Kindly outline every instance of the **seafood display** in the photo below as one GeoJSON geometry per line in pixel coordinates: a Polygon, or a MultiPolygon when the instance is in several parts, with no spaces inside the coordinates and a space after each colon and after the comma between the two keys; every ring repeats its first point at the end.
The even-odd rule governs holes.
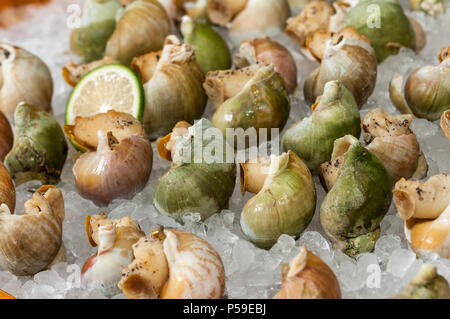
{"type": "MultiPolygon", "coordinates": [[[[161,299],[339,299],[343,298],[450,299],[450,55],[448,22],[450,13],[443,0],[48,0],[13,24],[0,25],[0,299],[56,298],[161,299]]],[[[0,17],[9,14],[0,4],[0,17]]]]}

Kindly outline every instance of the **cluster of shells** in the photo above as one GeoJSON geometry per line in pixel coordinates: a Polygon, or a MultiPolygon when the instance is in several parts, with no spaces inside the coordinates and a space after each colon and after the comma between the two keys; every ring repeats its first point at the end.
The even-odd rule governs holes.
{"type": "MultiPolygon", "coordinates": [[[[373,250],[380,233],[380,224],[393,200],[405,227],[405,235],[412,250],[419,254],[431,251],[450,259],[450,175],[443,173],[427,177],[427,163],[410,125],[417,117],[440,122],[445,135],[450,141],[450,47],[442,48],[435,65],[420,67],[409,75],[404,86],[400,75],[393,76],[387,93],[398,110],[397,115],[380,108],[371,109],[362,119],[359,111],[375,89],[378,65],[404,47],[419,51],[426,45],[425,33],[419,23],[406,15],[396,0],[325,1],[289,0],[128,0],[86,0],[81,26],[72,32],[70,42],[72,58],[62,70],[68,85],[75,86],[89,71],[108,64],[122,64],[135,70],[144,85],[145,108],[142,120],[114,110],[78,118],[62,128],[52,115],[53,80],[45,63],[37,56],[12,44],[0,43],[0,245],[0,268],[19,276],[39,273],[65,258],[62,236],[65,213],[63,194],[57,187],[68,152],[67,137],[78,152],[74,159],[73,173],[79,194],[99,206],[99,210],[86,218],[87,241],[99,251],[85,262],[81,275],[84,286],[101,289],[108,298],[122,292],[129,298],[222,298],[226,296],[225,270],[220,256],[208,242],[193,234],[175,229],[159,228],[144,233],[138,223],[129,217],[110,219],[100,208],[119,198],[131,199],[144,188],[150,178],[154,155],[172,162],[169,171],[160,178],[152,196],[157,211],[181,222],[186,213],[198,212],[203,220],[227,208],[235,187],[237,173],[241,176],[241,191],[255,194],[242,209],[240,225],[247,239],[257,247],[271,248],[283,233],[298,238],[312,220],[316,207],[320,205],[320,222],[324,232],[338,249],[352,257],[373,250]],[[236,154],[224,137],[227,129],[284,129],[291,110],[289,95],[303,94],[313,113],[287,129],[281,138],[282,155],[252,158],[238,165],[225,159],[236,154]],[[270,38],[284,31],[304,55],[320,65],[307,76],[303,88],[297,85],[297,68],[293,57],[285,47],[270,38]],[[40,180],[43,184],[25,204],[23,214],[15,214],[15,187],[30,180],[40,180]],[[223,146],[222,161],[212,163],[195,161],[195,136],[200,136],[204,149],[218,144],[223,146]],[[373,28],[367,23],[368,5],[381,6],[381,28],[373,28]],[[217,29],[228,30],[230,38],[241,46],[234,58],[217,29]],[[318,175],[327,194],[323,202],[317,202],[314,175],[318,175]],[[216,109],[211,120],[202,118],[208,99],[216,109]],[[217,130],[214,140],[205,130],[217,130]],[[152,142],[156,142],[158,154],[153,155],[152,142]],[[182,151],[187,149],[193,151],[188,159],[182,151]]],[[[341,298],[339,283],[329,265],[302,246],[297,256],[283,266],[281,288],[275,298],[341,298]]],[[[450,298],[450,287],[433,266],[426,265],[398,298],[450,298]]],[[[411,0],[411,7],[436,16],[445,10],[444,1],[411,0]]]]}

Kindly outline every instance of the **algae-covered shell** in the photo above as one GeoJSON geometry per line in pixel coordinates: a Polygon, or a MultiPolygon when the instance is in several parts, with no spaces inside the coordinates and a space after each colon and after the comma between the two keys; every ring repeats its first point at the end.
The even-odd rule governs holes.
{"type": "Polygon", "coordinates": [[[322,165],[322,177],[326,180],[329,190],[320,208],[320,222],[326,234],[334,241],[336,248],[343,250],[348,256],[355,256],[360,253],[372,251],[380,233],[380,222],[388,211],[392,198],[392,183],[389,174],[384,166],[378,158],[362,146],[360,142],[354,137],[348,135],[335,141],[334,148],[331,161],[322,165]]]}
{"type": "Polygon", "coordinates": [[[423,11],[428,14],[434,17],[439,16],[437,15],[442,14],[446,11],[446,7],[445,0],[409,0],[410,5],[412,10],[418,10],[423,11]]]}
{"type": "Polygon", "coordinates": [[[149,236],[141,238],[133,247],[135,259],[123,272],[119,286],[127,297],[133,299],[218,299],[222,298],[225,292],[225,270],[221,258],[211,245],[196,235],[178,230],[168,229],[154,229],[149,236]]]}
{"type": "Polygon", "coordinates": [[[287,88],[289,93],[293,93],[297,85],[297,68],[294,59],[288,50],[282,45],[274,41],[267,37],[262,37],[244,41],[242,42],[239,51],[234,60],[236,67],[242,68],[255,63],[259,61],[266,64],[273,64],[275,69],[283,79],[287,88]]]}
{"type": "Polygon", "coordinates": [[[214,30],[210,25],[203,23],[196,23],[188,16],[184,16],[180,27],[185,42],[194,48],[196,59],[202,70],[205,74],[210,71],[229,69],[231,66],[231,53],[226,43],[219,33],[214,30]]]}
{"type": "Polygon", "coordinates": [[[122,270],[128,266],[134,259],[132,246],[146,234],[140,229],[140,225],[127,216],[119,219],[112,220],[108,220],[105,215],[93,215],[86,218],[86,229],[89,242],[94,246],[98,246],[98,252],[87,260],[84,265],[81,273],[82,279],[82,283],[91,289],[96,288],[101,290],[105,296],[111,297],[121,292],[118,285],[122,275],[122,270]]]}
{"type": "Polygon", "coordinates": [[[13,273],[18,276],[33,275],[47,268],[55,258],[60,250],[62,243],[62,225],[65,214],[63,197],[61,191],[55,187],[51,186],[44,186],[35,192],[32,198],[25,203],[25,208],[22,215],[14,215],[4,203],[0,207],[0,267],[13,273]]]}
{"type": "Polygon", "coordinates": [[[222,100],[227,97],[227,93],[233,93],[217,109],[213,116],[212,121],[214,125],[218,128],[226,135],[226,128],[242,128],[245,130],[249,128],[254,128],[257,132],[263,128],[267,129],[276,128],[282,129],[288,120],[290,109],[290,104],[287,90],[282,79],[271,64],[269,67],[261,64],[255,64],[245,68],[235,71],[227,71],[211,72],[207,74],[204,85],[206,92],[213,102],[222,100]],[[232,86],[234,90],[228,90],[228,86],[232,86]]]}
{"type": "Polygon", "coordinates": [[[282,264],[282,285],[280,290],[274,298],[277,299],[341,299],[341,293],[339,283],[336,276],[327,264],[320,258],[301,245],[299,254],[288,263],[282,264]]]}
{"type": "Polygon", "coordinates": [[[409,128],[413,120],[412,115],[392,115],[383,109],[375,108],[365,115],[362,121],[362,126],[364,133],[364,141],[368,144],[367,149],[379,158],[385,166],[394,182],[403,177],[406,178],[414,177],[420,179],[425,177],[427,172],[427,166],[425,158],[420,149],[420,146],[415,135],[409,128]]]}
{"type": "Polygon", "coordinates": [[[63,132],[60,126],[53,116],[45,111],[37,107],[25,104],[21,104],[16,108],[15,115],[15,135],[14,144],[12,149],[5,159],[5,165],[11,174],[17,185],[33,179],[38,179],[44,184],[57,184],[60,178],[61,172],[67,156],[68,146],[63,132]]]}
{"type": "Polygon", "coordinates": [[[107,206],[111,201],[117,198],[130,198],[143,189],[147,183],[151,173],[153,160],[153,153],[151,145],[140,123],[129,114],[110,111],[105,114],[99,114],[86,118],[78,118],[74,127],[66,127],[66,132],[71,133],[78,145],[84,146],[92,151],[85,153],[78,158],[73,167],[73,171],[77,188],[83,197],[90,199],[99,205],[107,206]]]}
{"type": "Polygon", "coordinates": [[[51,102],[53,91],[53,82],[50,71],[45,63],[40,58],[21,48],[0,42],[0,109],[10,121],[12,120],[16,108],[19,103],[24,102],[38,107],[46,111],[51,111],[51,102]]]}
{"type": "Polygon", "coordinates": [[[0,204],[4,204],[8,207],[11,212],[14,212],[15,208],[16,199],[15,188],[12,180],[8,171],[1,161],[0,163],[0,204]]]}
{"type": "Polygon", "coordinates": [[[157,209],[181,222],[184,214],[191,213],[200,213],[203,220],[227,207],[235,186],[236,174],[236,166],[234,162],[234,152],[229,147],[221,132],[205,119],[196,122],[193,126],[180,131],[175,127],[174,132],[159,141],[158,149],[162,157],[173,161],[170,170],[160,178],[154,193],[154,202],[157,209]],[[165,150],[169,146],[171,155],[165,150]],[[176,143],[167,143],[171,140],[176,143]]]}
{"type": "Polygon", "coordinates": [[[179,39],[174,36],[170,36],[166,38],[166,43],[162,52],[153,52],[140,57],[133,60],[133,66],[141,76],[144,83],[144,89],[146,100],[146,105],[144,113],[143,124],[151,140],[153,140],[170,132],[174,125],[180,121],[186,121],[192,124],[194,120],[199,119],[205,110],[207,99],[202,85],[204,80],[204,75],[199,65],[196,60],[194,48],[189,45],[180,43],[179,39]]]}
{"type": "Polygon", "coordinates": [[[359,107],[365,104],[365,103],[372,93],[375,87],[377,75],[377,63],[375,54],[366,37],[360,35],[352,28],[347,27],[335,34],[328,34],[321,59],[321,65],[310,73],[304,83],[304,92],[305,100],[310,103],[314,102],[316,98],[322,94],[326,83],[333,80],[339,80],[353,95],[359,107]]]}
{"type": "Polygon", "coordinates": [[[165,10],[157,0],[139,0],[131,2],[122,9],[117,0],[87,0],[81,22],[81,27],[72,31],[70,43],[73,61],[77,64],[84,64],[101,59],[105,56],[109,56],[122,63],[128,65],[133,58],[151,51],[156,51],[162,48],[166,36],[170,34],[172,27],[172,23],[165,10]]]}
{"type": "Polygon", "coordinates": [[[352,95],[344,86],[340,81],[331,81],[326,84],[323,95],[317,98],[316,102],[313,106],[313,110],[312,115],[292,125],[285,133],[282,139],[282,146],[285,151],[290,150],[297,154],[305,163],[314,174],[323,162],[330,160],[333,149],[333,144],[336,139],[349,134],[359,138],[361,130],[360,125],[360,117],[358,107],[355,100],[352,95]]]}
{"type": "Polygon", "coordinates": [[[403,78],[399,75],[395,74],[390,84],[390,97],[393,103],[401,112],[406,113],[412,112],[416,116],[433,121],[439,119],[443,113],[450,108],[450,46],[442,49],[439,55],[440,64],[436,66],[423,66],[413,71],[409,76],[406,82],[404,90],[404,99],[401,94],[403,78]]]}
{"type": "Polygon", "coordinates": [[[429,264],[424,264],[421,268],[416,276],[408,285],[404,291],[397,295],[392,298],[396,299],[450,299],[450,288],[449,284],[445,278],[437,273],[436,266],[429,264]]]}
{"type": "Polygon", "coordinates": [[[361,0],[352,8],[347,12],[345,20],[345,25],[354,27],[358,33],[364,35],[370,40],[371,44],[375,51],[379,63],[391,55],[396,55],[401,47],[407,47],[413,49],[420,46],[416,39],[416,35],[412,24],[404,12],[400,4],[395,0],[361,0]]]}
{"type": "Polygon", "coordinates": [[[245,163],[241,163],[241,188],[243,192],[249,191],[257,194],[248,201],[242,210],[240,223],[243,231],[249,240],[259,247],[268,248],[275,244],[280,236],[284,234],[297,237],[306,229],[313,217],[316,204],[316,191],[310,171],[297,155],[290,151],[278,157],[273,156],[269,159],[259,158],[251,159],[245,163]]]}
{"type": "Polygon", "coordinates": [[[424,183],[416,181],[402,179],[397,182],[393,191],[396,207],[400,216],[405,222],[405,233],[408,241],[416,252],[431,251],[436,252],[444,258],[450,258],[450,191],[450,175],[446,174],[439,174],[431,177],[424,183]]]}
{"type": "Polygon", "coordinates": [[[2,162],[4,158],[13,146],[13,134],[12,129],[7,118],[5,116],[1,110],[0,112],[0,162],[2,162]]]}

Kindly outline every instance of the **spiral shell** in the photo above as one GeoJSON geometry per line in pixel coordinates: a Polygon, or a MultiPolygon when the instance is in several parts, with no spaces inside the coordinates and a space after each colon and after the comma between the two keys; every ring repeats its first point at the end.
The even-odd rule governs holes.
{"type": "Polygon", "coordinates": [[[419,179],[424,178],[427,172],[427,167],[425,159],[420,150],[420,146],[415,135],[409,128],[413,119],[411,115],[392,115],[379,107],[367,113],[362,122],[362,126],[365,133],[364,138],[368,145],[367,149],[375,155],[381,160],[391,176],[392,180],[395,182],[401,178],[409,178],[414,176],[419,179]],[[419,165],[422,161],[426,164],[419,165]]]}
{"type": "Polygon", "coordinates": [[[201,217],[205,219],[227,207],[235,186],[236,178],[236,166],[234,162],[234,152],[229,147],[221,132],[206,119],[202,119],[192,126],[185,122],[177,124],[171,134],[158,141],[158,151],[162,157],[172,161],[171,169],[160,178],[155,189],[154,198],[154,203],[159,212],[166,214],[181,222],[185,213],[200,213],[201,217]]]}
{"type": "Polygon", "coordinates": [[[106,56],[110,57],[128,66],[133,58],[151,51],[156,51],[162,48],[165,37],[171,33],[172,23],[163,6],[156,0],[137,0],[127,4],[122,10],[119,3],[115,0],[100,1],[96,0],[87,0],[81,21],[81,27],[72,31],[70,45],[73,59],[76,64],[84,64],[99,60],[106,56]]]}
{"type": "Polygon", "coordinates": [[[312,115],[292,125],[285,133],[282,139],[282,146],[284,151],[291,150],[299,156],[313,173],[317,173],[318,169],[323,162],[330,160],[333,149],[333,144],[335,140],[348,134],[359,137],[360,133],[360,119],[358,107],[355,100],[352,95],[340,81],[331,81],[326,84],[323,95],[317,98],[316,102],[313,106],[313,110],[312,115]]]}
{"type": "Polygon", "coordinates": [[[45,63],[40,58],[21,48],[0,42],[0,109],[11,121],[17,106],[21,101],[38,107],[46,111],[51,111],[51,102],[53,91],[53,81],[49,70],[45,63]]]}
{"type": "Polygon", "coordinates": [[[3,204],[0,207],[0,266],[18,276],[29,275],[33,275],[45,269],[50,265],[57,255],[60,249],[62,242],[62,225],[65,213],[64,208],[64,202],[61,191],[55,187],[51,186],[44,186],[35,192],[32,198],[25,203],[25,209],[23,215],[13,215],[7,205],[3,204]]]}
{"type": "Polygon", "coordinates": [[[82,281],[88,288],[100,288],[107,298],[119,293],[118,282],[120,281],[123,269],[127,267],[133,260],[133,252],[132,247],[140,238],[145,236],[145,233],[140,229],[139,225],[128,216],[120,219],[112,220],[108,220],[105,215],[94,215],[88,217],[86,221],[86,229],[89,241],[94,246],[99,246],[97,254],[90,257],[85,263],[82,269],[82,281]]]}
{"type": "Polygon", "coordinates": [[[9,152],[13,145],[13,133],[10,125],[8,120],[5,116],[1,110],[0,113],[0,161],[1,163],[8,152],[9,152]]]}
{"type": "MultiPolygon", "coordinates": [[[[82,196],[92,200],[98,205],[107,205],[115,198],[130,198],[143,189],[148,181],[152,169],[153,153],[151,145],[137,121],[128,114],[111,111],[105,115],[97,115],[90,119],[79,122],[91,127],[89,131],[81,130],[81,134],[85,134],[85,144],[90,142],[97,149],[80,155],[73,168],[77,188],[82,196]],[[121,119],[119,122],[116,116],[121,119]]],[[[76,132],[77,123],[72,132],[76,132]]]]}
{"type": "Polygon", "coordinates": [[[336,248],[343,250],[346,254],[353,257],[360,253],[372,251],[380,234],[380,222],[388,211],[392,198],[392,183],[389,174],[384,166],[378,158],[362,146],[360,142],[354,137],[348,135],[335,141],[331,162],[327,162],[322,165],[322,176],[329,191],[321,205],[320,212],[320,222],[325,232],[335,243],[336,248]]]}
{"type": "Polygon", "coordinates": [[[204,79],[204,75],[195,58],[195,50],[190,46],[182,43],[174,36],[169,36],[162,52],[156,52],[150,53],[133,60],[133,66],[141,76],[143,80],[146,99],[146,107],[144,113],[143,123],[149,136],[152,140],[169,133],[173,126],[179,121],[186,121],[191,123],[202,116],[206,106],[206,96],[202,86],[204,79]]]}
{"type": "Polygon", "coordinates": [[[225,290],[225,272],[223,264],[219,255],[206,241],[191,233],[170,229],[154,229],[151,235],[140,239],[133,247],[135,259],[123,272],[119,286],[128,298],[139,299],[159,298],[164,299],[218,299],[223,297],[225,290]]]}
{"type": "Polygon", "coordinates": [[[5,164],[15,181],[16,185],[35,179],[39,180],[44,184],[51,184],[56,185],[59,181],[63,166],[67,157],[68,147],[64,134],[59,124],[53,116],[40,108],[21,103],[17,107],[15,111],[15,138],[13,147],[5,159],[5,164]]]}
{"type": "Polygon", "coordinates": [[[268,64],[273,64],[276,70],[283,79],[285,83],[289,93],[293,93],[297,85],[297,68],[294,59],[288,50],[283,46],[267,37],[262,37],[244,41],[241,45],[238,53],[235,57],[235,63],[236,67],[241,68],[255,63],[259,61],[268,64]]]}
{"type": "Polygon", "coordinates": [[[288,263],[282,265],[282,287],[274,299],[341,299],[341,293],[339,283],[335,275],[328,265],[321,259],[301,245],[299,254],[288,263]]]}
{"type": "Polygon", "coordinates": [[[310,73],[305,81],[304,90],[305,100],[312,104],[318,96],[323,94],[324,87],[327,82],[335,80],[341,81],[346,88],[352,93],[359,107],[365,103],[374,90],[377,74],[377,63],[375,55],[369,41],[365,37],[360,35],[352,28],[345,28],[335,34],[330,34],[326,43],[321,61],[321,66],[310,73]]]}
{"type": "MultiPolygon", "coordinates": [[[[253,127],[258,133],[261,128],[265,129],[278,128],[282,130],[288,119],[290,110],[290,104],[286,88],[282,79],[274,69],[272,65],[268,66],[258,63],[236,71],[232,70],[225,71],[211,72],[207,74],[204,86],[207,94],[215,106],[223,101],[218,107],[213,116],[212,121],[215,126],[220,129],[225,137],[227,128],[242,128],[246,130],[253,127]]],[[[271,130],[268,130],[268,136],[271,130]]]]}
{"type": "Polygon", "coordinates": [[[291,236],[299,236],[309,224],[314,214],[316,203],[316,193],[311,174],[305,164],[293,152],[289,151],[278,157],[273,156],[269,159],[255,158],[241,164],[241,189],[243,193],[247,190],[257,194],[248,201],[242,210],[240,224],[245,235],[256,245],[260,247],[268,248],[275,244],[281,234],[287,234],[291,236]]]}
{"type": "Polygon", "coordinates": [[[442,114],[440,122],[441,127],[447,139],[450,140],[450,110],[447,110],[442,114]]]}
{"type": "Polygon", "coordinates": [[[423,251],[433,251],[445,258],[450,258],[450,191],[450,175],[446,174],[439,174],[431,177],[423,184],[418,181],[409,181],[402,179],[397,182],[393,191],[396,207],[400,216],[405,222],[405,230],[406,236],[413,249],[419,253],[423,251]]]}

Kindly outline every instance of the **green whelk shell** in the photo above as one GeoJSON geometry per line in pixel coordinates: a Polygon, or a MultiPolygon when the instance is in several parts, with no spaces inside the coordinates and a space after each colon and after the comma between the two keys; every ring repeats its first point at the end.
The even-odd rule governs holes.
{"type": "MultiPolygon", "coordinates": [[[[363,147],[357,139],[348,135],[335,141],[334,152],[342,151],[342,143],[349,143],[348,148],[345,153],[339,176],[322,203],[320,210],[320,222],[327,235],[335,242],[337,247],[341,249],[350,256],[354,256],[360,253],[372,251],[379,236],[379,230],[380,222],[388,211],[392,198],[392,183],[388,172],[379,159],[369,151],[363,147]]],[[[332,160],[336,158],[335,153],[332,160]]]]}
{"type": "Polygon", "coordinates": [[[15,115],[15,137],[14,144],[12,149],[5,159],[5,163],[12,177],[18,185],[33,179],[38,179],[44,184],[58,184],[61,172],[67,156],[68,146],[63,132],[60,126],[53,116],[39,108],[25,104],[21,104],[16,108],[15,115]]]}
{"type": "Polygon", "coordinates": [[[181,222],[184,215],[188,213],[199,213],[203,220],[228,207],[228,202],[234,190],[236,179],[236,166],[234,162],[234,153],[229,148],[221,133],[206,119],[202,119],[191,127],[192,136],[178,136],[176,142],[176,152],[170,169],[159,181],[155,189],[154,200],[155,207],[162,213],[166,214],[181,222]],[[223,157],[219,155],[214,162],[209,163],[205,156],[209,150],[211,154],[220,154],[221,148],[223,157]],[[227,154],[231,154],[231,163],[226,161],[227,154]],[[200,160],[198,151],[202,152],[200,160]]]}
{"type": "Polygon", "coordinates": [[[360,123],[360,117],[358,107],[351,93],[344,86],[340,81],[332,81],[326,83],[323,95],[317,99],[313,109],[312,115],[300,121],[293,125],[287,130],[282,139],[282,146],[284,151],[291,150],[299,156],[313,173],[317,171],[321,164],[326,161],[330,160],[333,149],[333,144],[336,139],[349,134],[359,138],[361,130],[360,123]]]}
{"type": "Polygon", "coordinates": [[[357,5],[350,9],[346,15],[345,22],[346,26],[353,26],[357,32],[365,36],[370,40],[371,44],[375,51],[379,63],[391,55],[397,54],[400,47],[407,47],[413,49],[415,48],[415,34],[411,24],[397,0],[360,0],[357,5]]]}
{"type": "Polygon", "coordinates": [[[196,59],[201,68],[205,74],[210,71],[230,69],[231,65],[231,56],[230,51],[226,43],[220,35],[209,24],[201,23],[195,23],[189,16],[184,16],[182,19],[181,29],[185,42],[190,45],[195,49],[196,59]]]}
{"type": "MultiPolygon", "coordinates": [[[[270,169],[271,173],[267,176],[262,187],[256,195],[248,201],[242,211],[240,223],[244,233],[256,246],[264,248],[269,248],[274,245],[282,234],[299,237],[298,236],[304,231],[311,221],[313,217],[316,205],[316,192],[313,180],[310,172],[306,166],[297,155],[291,152],[281,154],[278,158],[272,157],[270,163],[270,169]]],[[[245,163],[240,165],[242,166],[241,174],[246,174],[245,163]]],[[[251,175],[247,178],[253,178],[251,175]]]]}

